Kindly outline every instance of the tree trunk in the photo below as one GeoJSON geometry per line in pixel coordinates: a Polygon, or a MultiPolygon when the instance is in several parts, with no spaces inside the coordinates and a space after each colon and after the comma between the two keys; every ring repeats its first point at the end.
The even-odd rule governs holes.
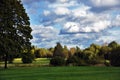
{"type": "Polygon", "coordinates": [[[8,68],[7,65],[8,54],[6,52],[5,57],[5,64],[4,68],[7,69],[8,68]]]}

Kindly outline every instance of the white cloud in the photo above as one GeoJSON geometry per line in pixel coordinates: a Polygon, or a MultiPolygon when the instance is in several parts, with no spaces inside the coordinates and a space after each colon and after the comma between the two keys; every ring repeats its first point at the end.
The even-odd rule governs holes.
{"type": "Polygon", "coordinates": [[[63,0],[63,1],[61,0],[61,1],[60,0],[57,3],[50,4],[48,5],[49,8],[56,8],[56,7],[74,7],[74,6],[78,6],[79,5],[76,0],[70,0],[70,1],[69,0],[68,1],[67,0],[63,0]],[[64,2],[64,3],[61,3],[64,2]],[[61,1],[62,1],[62,2],[61,1]]]}
{"type": "Polygon", "coordinates": [[[44,10],[43,14],[46,16],[50,15],[50,11],[46,10],[44,10]]]}
{"type": "Polygon", "coordinates": [[[32,25],[33,32],[32,30],[32,34],[35,38],[32,39],[38,40],[36,38],[40,39],[43,38],[45,38],[43,40],[50,38],[53,38],[54,35],[55,37],[58,33],[58,31],[54,28],[52,26],[48,26],[44,27],[43,25],[34,25],[33,27],[32,25]]]}
{"type": "Polygon", "coordinates": [[[65,15],[70,14],[70,10],[68,8],[64,7],[57,7],[55,11],[56,14],[59,15],[65,15]]]}
{"type": "Polygon", "coordinates": [[[112,20],[112,24],[113,26],[117,26],[118,27],[119,26],[120,28],[120,15],[118,15],[115,17],[116,18],[112,20]]]}
{"type": "Polygon", "coordinates": [[[114,27],[106,31],[107,34],[104,33],[103,35],[99,36],[100,37],[96,39],[96,42],[101,43],[99,42],[106,43],[110,43],[112,41],[116,41],[120,43],[120,37],[118,37],[120,34],[120,27],[114,27]]]}
{"type": "Polygon", "coordinates": [[[75,32],[79,32],[79,24],[75,22],[68,22],[64,25],[63,29],[68,32],[71,33],[69,32],[73,33],[75,32]]]}
{"type": "Polygon", "coordinates": [[[111,26],[109,25],[111,24],[110,21],[103,20],[105,21],[101,21],[94,23],[93,22],[93,27],[91,27],[91,31],[92,30],[96,32],[100,32],[100,31],[105,29],[111,26]]]}
{"type": "Polygon", "coordinates": [[[107,7],[111,6],[114,6],[120,4],[120,0],[91,0],[91,2],[92,2],[94,6],[98,7],[109,6],[107,7]]]}
{"type": "Polygon", "coordinates": [[[63,3],[68,2],[68,0],[57,0],[63,3]]]}
{"type": "Polygon", "coordinates": [[[87,6],[82,6],[80,7],[72,10],[72,12],[74,17],[85,17],[87,15],[87,11],[91,8],[87,6]]]}
{"type": "Polygon", "coordinates": [[[79,19],[77,22],[77,20],[74,22],[69,22],[65,23],[63,28],[62,31],[63,34],[68,33],[66,34],[71,33],[79,33],[83,32],[87,33],[92,32],[101,32],[101,31],[109,28],[110,26],[111,28],[111,21],[107,19],[109,18],[109,17],[105,15],[102,14],[102,16],[100,15],[94,14],[90,13],[92,14],[86,14],[83,18],[83,20],[82,18],[79,22],[79,19]]]}

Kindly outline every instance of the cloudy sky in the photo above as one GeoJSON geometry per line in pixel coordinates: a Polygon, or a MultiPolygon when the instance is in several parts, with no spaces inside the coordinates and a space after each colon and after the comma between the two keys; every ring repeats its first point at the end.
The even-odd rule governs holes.
{"type": "Polygon", "coordinates": [[[66,45],[69,47],[73,47],[78,46],[82,48],[88,47],[91,43],[95,43],[100,44],[108,43],[114,40],[120,43],[120,0],[22,0],[22,2],[30,18],[31,26],[33,30],[32,32],[33,38],[31,41],[33,45],[40,47],[44,47],[47,48],[52,47],[56,45],[56,42],[60,42],[62,45],[66,45]]]}

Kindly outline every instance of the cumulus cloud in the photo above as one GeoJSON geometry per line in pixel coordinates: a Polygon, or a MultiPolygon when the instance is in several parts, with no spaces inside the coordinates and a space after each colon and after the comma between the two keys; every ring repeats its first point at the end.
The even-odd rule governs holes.
{"type": "Polygon", "coordinates": [[[33,33],[32,31],[33,39],[31,42],[36,45],[42,47],[50,47],[56,45],[56,42],[59,42],[64,45],[68,45],[70,47],[77,45],[76,46],[84,47],[88,46],[92,43],[94,42],[99,43],[103,43],[112,38],[111,40],[117,40],[117,42],[119,38],[116,38],[116,36],[120,35],[120,34],[116,34],[114,33],[119,33],[119,29],[117,32],[113,31],[109,32],[108,30],[114,28],[119,28],[120,24],[120,10],[119,12],[120,6],[120,0],[77,0],[22,0],[25,6],[28,10],[27,10],[29,15],[32,20],[32,22],[30,23],[34,24],[33,26],[32,24],[33,33]],[[38,25],[34,25],[36,24],[34,23],[39,22],[38,25]],[[114,13],[113,11],[114,9],[114,13]]]}
{"type": "Polygon", "coordinates": [[[90,0],[94,6],[99,7],[103,7],[103,6],[107,7],[120,5],[120,0],[90,0]]]}
{"type": "Polygon", "coordinates": [[[114,26],[118,26],[116,27],[120,26],[120,15],[116,15],[116,16],[112,21],[112,25],[114,26]]]}
{"type": "Polygon", "coordinates": [[[67,22],[64,26],[62,30],[61,29],[61,33],[78,33],[79,31],[79,24],[75,22],[67,22]]]}
{"type": "Polygon", "coordinates": [[[50,11],[46,10],[44,10],[43,14],[46,16],[50,15],[50,11]]]}
{"type": "Polygon", "coordinates": [[[110,27],[110,22],[108,21],[97,21],[99,22],[90,23],[89,25],[85,26],[78,24],[80,23],[71,22],[67,22],[64,26],[64,27],[61,31],[62,34],[68,33],[66,34],[71,33],[85,33],[96,32],[100,32],[100,31],[105,29],[109,27],[110,27]]]}
{"type": "Polygon", "coordinates": [[[40,25],[36,25],[32,27],[33,31],[32,32],[33,35],[38,35],[40,37],[49,38],[57,34],[58,32],[56,29],[51,26],[46,26],[40,25]]]}
{"type": "Polygon", "coordinates": [[[30,41],[34,44],[38,43],[36,44],[39,45],[44,43],[42,42],[47,42],[45,43],[50,42],[51,42],[55,39],[56,39],[58,32],[56,29],[51,26],[35,25],[33,27],[32,25],[33,32],[32,30],[33,39],[30,41]]]}
{"type": "Polygon", "coordinates": [[[55,15],[66,15],[70,14],[70,10],[68,8],[64,7],[57,7],[55,11],[53,11],[57,14],[55,15]]]}
{"type": "Polygon", "coordinates": [[[85,4],[86,5],[91,6],[91,11],[99,13],[102,12],[109,10],[114,10],[116,9],[120,10],[120,0],[86,0],[88,1],[84,0],[77,0],[80,4],[81,2],[85,4]]]}

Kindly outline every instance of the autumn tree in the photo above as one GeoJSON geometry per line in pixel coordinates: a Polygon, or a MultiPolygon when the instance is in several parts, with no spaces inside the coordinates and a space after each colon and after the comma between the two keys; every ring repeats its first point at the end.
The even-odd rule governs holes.
{"type": "Polygon", "coordinates": [[[67,59],[69,56],[69,51],[67,47],[68,46],[64,46],[63,51],[64,57],[67,59]]]}
{"type": "Polygon", "coordinates": [[[32,37],[31,33],[32,29],[30,27],[29,17],[28,17],[27,13],[26,13],[22,3],[21,4],[21,0],[0,0],[0,49],[1,53],[5,56],[5,68],[7,68],[7,63],[9,54],[18,53],[22,53],[20,52],[25,50],[29,51],[31,47],[30,39],[32,39],[32,37]]]}
{"type": "Polygon", "coordinates": [[[75,54],[76,50],[74,47],[72,48],[70,48],[70,56],[73,56],[75,54]]]}

